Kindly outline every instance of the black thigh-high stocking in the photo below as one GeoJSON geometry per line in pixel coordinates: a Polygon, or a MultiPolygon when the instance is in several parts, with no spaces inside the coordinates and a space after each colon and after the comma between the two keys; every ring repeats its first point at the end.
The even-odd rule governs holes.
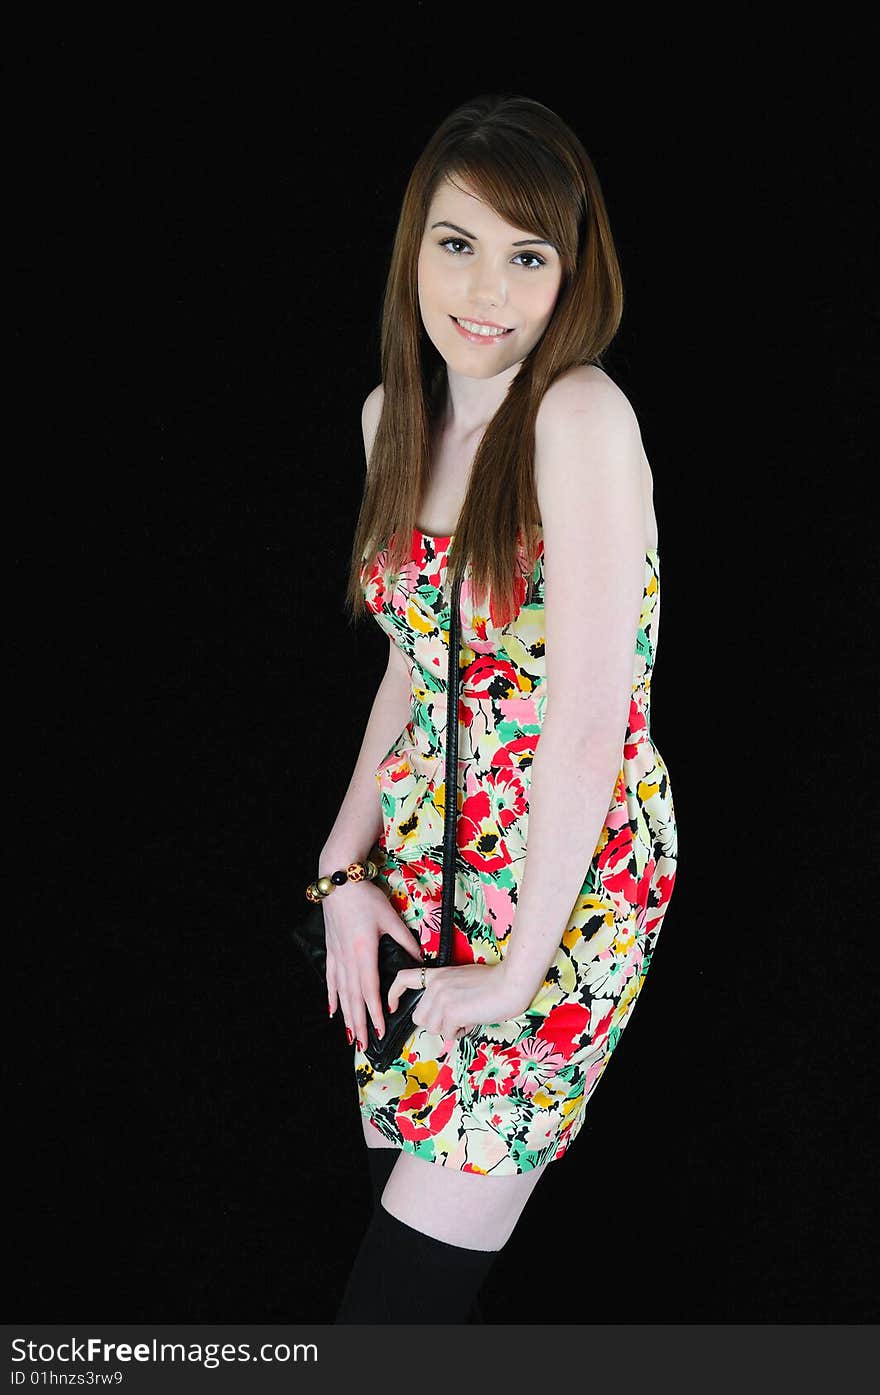
{"type": "MultiPolygon", "coordinates": [[[[373,1198],[374,1210],[380,1207],[381,1197],[400,1152],[398,1148],[374,1147],[366,1147],[373,1198]]],[[[465,1321],[471,1325],[485,1324],[485,1317],[476,1293],[465,1321]]]]}
{"type": "Polygon", "coordinates": [[[498,1252],[472,1249],[447,1243],[425,1234],[403,1222],[378,1204],[356,1255],[335,1320],[335,1324],[468,1324],[475,1298],[494,1261],[498,1252]]]}
{"type": "Polygon", "coordinates": [[[382,1193],[400,1153],[396,1147],[366,1147],[372,1190],[374,1207],[379,1205],[382,1193]]]}

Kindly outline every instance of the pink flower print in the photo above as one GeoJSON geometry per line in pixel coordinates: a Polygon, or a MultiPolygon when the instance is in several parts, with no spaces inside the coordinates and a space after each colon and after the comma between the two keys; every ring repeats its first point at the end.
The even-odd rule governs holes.
{"type": "Polygon", "coordinates": [[[586,1072],[583,1089],[585,1097],[588,1097],[593,1087],[601,1076],[608,1062],[609,1057],[607,1053],[590,1064],[586,1072]]]}
{"type": "Polygon", "coordinates": [[[537,714],[537,705],[534,691],[499,698],[499,713],[503,723],[504,730],[515,728],[525,730],[533,726],[541,726],[537,714]]]}
{"type": "Polygon", "coordinates": [[[635,973],[639,972],[643,957],[638,945],[632,947],[627,955],[620,955],[609,951],[599,956],[587,966],[584,976],[585,982],[597,999],[616,1001],[620,996],[624,985],[635,973]]]}
{"type": "Polygon", "coordinates": [[[512,928],[515,906],[509,888],[498,886],[493,880],[483,885],[482,894],[488,924],[492,926],[496,942],[501,942],[507,939],[512,928]]]}
{"type": "Polygon", "coordinates": [[[412,559],[403,563],[401,570],[397,573],[390,573],[389,578],[390,585],[389,589],[390,603],[393,609],[399,612],[405,612],[409,603],[410,597],[417,585],[420,572],[420,568],[417,562],[412,559]]]}
{"type": "Polygon", "coordinates": [[[514,1083],[525,1095],[531,1097],[550,1079],[566,1066],[568,1058],[556,1050],[553,1042],[533,1036],[517,1044],[521,1059],[519,1072],[514,1083]]]}

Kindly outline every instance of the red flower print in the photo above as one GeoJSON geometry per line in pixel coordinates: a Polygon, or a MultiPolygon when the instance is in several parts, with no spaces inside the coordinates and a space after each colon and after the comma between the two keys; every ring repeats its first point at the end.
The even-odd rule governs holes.
{"type": "Polygon", "coordinates": [[[625,761],[635,760],[639,747],[647,734],[647,723],[644,713],[634,698],[631,701],[627,732],[627,738],[624,745],[623,756],[625,761]]]}
{"type": "Polygon", "coordinates": [[[365,581],[363,586],[366,606],[375,613],[381,612],[385,599],[385,588],[383,576],[372,575],[365,581]]]}
{"type": "Polygon", "coordinates": [[[673,887],[676,877],[676,872],[671,873],[673,874],[658,878],[656,890],[659,894],[658,906],[664,906],[669,900],[671,896],[673,887]]]}
{"type": "Polygon", "coordinates": [[[540,737],[540,732],[526,733],[522,736],[507,742],[493,755],[492,760],[493,767],[501,768],[508,767],[515,771],[521,772],[531,766],[540,737]]]}
{"type": "Polygon", "coordinates": [[[474,956],[475,948],[465,931],[460,926],[453,924],[453,939],[451,964],[467,964],[475,962],[474,956]]]}
{"type": "Polygon", "coordinates": [[[489,770],[488,790],[496,820],[502,828],[506,829],[525,816],[528,810],[528,805],[523,778],[518,769],[509,766],[500,770],[489,770]]]}
{"type": "Polygon", "coordinates": [[[494,596],[490,593],[490,616],[493,627],[499,628],[516,617],[525,599],[527,588],[527,579],[519,573],[514,580],[514,604],[512,613],[508,610],[504,616],[501,612],[500,605],[496,605],[494,596]]]}
{"type": "Polygon", "coordinates": [[[639,909],[637,917],[637,924],[640,928],[643,923],[652,881],[656,870],[656,861],[652,856],[647,862],[641,876],[635,884],[635,895],[634,900],[639,909]]]}
{"type": "Polygon", "coordinates": [[[510,863],[510,855],[503,838],[504,827],[498,823],[487,789],[483,788],[465,798],[462,804],[457,827],[457,844],[462,857],[472,866],[486,873],[494,872],[510,863]]]}
{"type": "Polygon", "coordinates": [[[456,1099],[453,1075],[450,1065],[445,1064],[431,1080],[431,1063],[427,1062],[420,1066],[416,1064],[410,1076],[407,1091],[401,1098],[396,1113],[396,1120],[402,1137],[412,1142],[417,1142],[439,1134],[448,1122],[455,1107],[456,1099]],[[410,1089],[410,1085],[424,1083],[424,1088],[410,1089]]]}
{"type": "Polygon", "coordinates": [[[596,1041],[602,1040],[605,1036],[610,1028],[612,1019],[616,1010],[616,1006],[612,1006],[607,1013],[596,1021],[593,1027],[593,1039],[596,1041]]]}
{"type": "Polygon", "coordinates": [[[469,666],[466,680],[462,685],[462,700],[487,699],[506,695],[512,698],[519,696],[520,691],[516,667],[512,662],[492,655],[478,654],[469,666]]]}
{"type": "Polygon", "coordinates": [[[410,904],[410,899],[405,890],[395,887],[390,893],[389,899],[396,912],[403,918],[410,904]]]}
{"type": "Polygon", "coordinates": [[[637,901],[637,881],[632,869],[635,864],[633,853],[634,837],[631,826],[627,823],[610,837],[598,857],[597,862],[600,877],[603,885],[609,893],[622,896],[626,904],[630,905],[637,901]]]}
{"type": "Polygon", "coordinates": [[[553,1007],[536,1034],[540,1038],[550,1043],[567,1059],[572,1055],[575,1039],[580,1038],[586,1029],[589,1019],[589,1010],[577,1003],[565,1002],[553,1007]]]}
{"type": "Polygon", "coordinates": [[[408,759],[405,755],[398,759],[397,763],[385,768],[382,773],[386,777],[393,783],[397,783],[404,779],[408,778],[412,773],[412,768],[408,759]]]}
{"type": "Polygon", "coordinates": [[[452,1092],[432,1105],[428,1092],[417,1092],[402,1102],[396,1116],[402,1138],[416,1143],[440,1133],[449,1120],[455,1106],[455,1097],[452,1092]]]}
{"type": "Polygon", "coordinates": [[[477,1096],[508,1095],[513,1088],[519,1067],[518,1055],[515,1047],[504,1047],[498,1044],[488,1042],[481,1045],[469,1069],[472,1087],[477,1096]]]}

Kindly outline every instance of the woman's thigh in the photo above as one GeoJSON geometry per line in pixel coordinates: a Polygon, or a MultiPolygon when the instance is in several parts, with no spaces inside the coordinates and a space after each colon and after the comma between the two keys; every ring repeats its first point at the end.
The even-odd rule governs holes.
{"type": "Polygon", "coordinates": [[[547,1164],[522,1174],[495,1177],[480,1173],[468,1173],[433,1163],[406,1152],[401,1152],[382,1194],[381,1204],[393,1216],[425,1234],[454,1245],[483,1250],[500,1250],[511,1235],[531,1194],[541,1177],[547,1164]]]}

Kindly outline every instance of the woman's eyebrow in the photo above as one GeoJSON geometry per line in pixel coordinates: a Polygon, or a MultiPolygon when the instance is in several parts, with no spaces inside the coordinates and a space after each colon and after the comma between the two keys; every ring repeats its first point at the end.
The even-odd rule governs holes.
{"type": "MultiPolygon", "coordinates": [[[[442,220],[431,225],[431,230],[440,226],[445,226],[475,241],[479,240],[476,235],[448,221],[442,220]]],[[[545,245],[551,247],[555,245],[545,239],[532,238],[528,238],[514,242],[510,245],[516,246],[520,246],[528,244],[534,244],[545,245]]]]}

